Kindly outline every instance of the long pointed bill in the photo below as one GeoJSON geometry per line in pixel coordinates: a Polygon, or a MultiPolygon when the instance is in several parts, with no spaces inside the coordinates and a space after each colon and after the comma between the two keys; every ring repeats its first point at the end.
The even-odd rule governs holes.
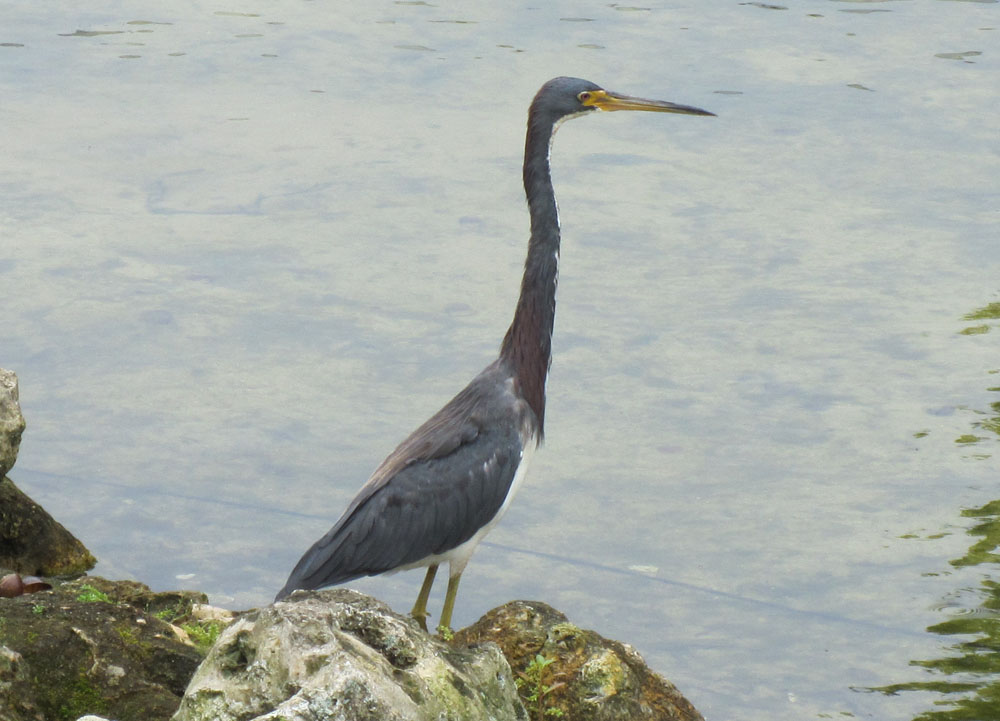
{"type": "Polygon", "coordinates": [[[591,106],[604,111],[614,111],[623,110],[663,112],[707,116],[715,116],[715,114],[700,108],[663,101],[651,100],[623,95],[609,91],[597,90],[589,92],[589,97],[582,100],[583,104],[591,106]]]}

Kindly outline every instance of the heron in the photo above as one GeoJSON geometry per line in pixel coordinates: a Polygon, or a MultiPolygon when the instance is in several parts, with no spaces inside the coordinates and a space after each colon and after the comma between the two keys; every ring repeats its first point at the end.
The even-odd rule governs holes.
{"type": "Polygon", "coordinates": [[[449,579],[437,631],[448,635],[460,579],[475,548],[504,515],[524,479],[530,458],[543,439],[546,383],[550,367],[560,244],[559,216],[550,173],[550,148],[556,130],[563,121],[598,111],[646,111],[706,116],[715,114],[692,106],[623,95],[579,78],[559,77],[544,83],[530,104],[523,162],[523,181],[530,218],[530,233],[520,292],[513,318],[496,358],[450,401],[397,446],[372,473],[335,525],[304,553],[275,599],[280,601],[297,589],[313,590],[368,576],[421,567],[428,569],[410,614],[426,632],[427,602],[440,563],[449,563],[449,579]]]}

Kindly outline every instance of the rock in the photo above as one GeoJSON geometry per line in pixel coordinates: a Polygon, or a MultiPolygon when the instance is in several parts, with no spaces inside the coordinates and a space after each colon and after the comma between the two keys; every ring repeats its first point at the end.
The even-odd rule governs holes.
{"type": "Polygon", "coordinates": [[[6,646],[0,645],[0,721],[45,721],[42,713],[32,701],[31,686],[27,668],[21,655],[6,646]]]}
{"type": "Polygon", "coordinates": [[[236,615],[233,611],[205,604],[197,603],[191,607],[190,613],[193,619],[200,621],[220,622],[224,625],[229,625],[234,619],[236,615]]]}
{"type": "Polygon", "coordinates": [[[0,478],[6,475],[15,463],[21,437],[25,427],[25,422],[19,406],[18,383],[16,375],[11,371],[0,368],[0,478]]]}
{"type": "Polygon", "coordinates": [[[184,632],[160,618],[202,619],[200,624],[225,624],[234,614],[206,606],[204,595],[193,592],[154,593],[141,583],[86,577],[46,591],[0,600],[0,721],[46,721],[50,719],[92,721],[173,721],[403,721],[485,719],[507,721],[561,717],[575,721],[704,721],[673,685],[650,670],[632,648],[577,627],[549,606],[535,602],[513,602],[494,610],[446,643],[422,632],[411,618],[397,615],[375,599],[347,589],[296,593],[282,603],[237,615],[203,660],[184,632]]]}
{"type": "Polygon", "coordinates": [[[28,575],[43,576],[64,576],[84,573],[96,564],[96,560],[86,547],[42,508],[16,487],[9,478],[4,477],[0,479],[0,566],[28,575]]]}
{"type": "Polygon", "coordinates": [[[206,602],[205,595],[191,592],[155,593],[135,582],[113,582],[97,577],[83,577],[48,590],[0,600],[0,644],[7,650],[0,653],[0,721],[29,721],[75,719],[84,714],[100,714],[121,721],[167,721],[176,710],[188,682],[203,657],[203,652],[175,631],[175,626],[162,619],[188,615],[193,604],[206,602]],[[6,693],[21,707],[11,705],[6,693]]]}
{"type": "Polygon", "coordinates": [[[535,691],[540,698],[526,703],[529,712],[540,719],[547,709],[558,709],[564,718],[576,721],[704,721],[703,717],[673,684],[649,669],[639,654],[630,646],[606,639],[592,631],[581,629],[570,623],[564,615],[544,603],[514,601],[491,611],[471,626],[455,633],[452,643],[459,646],[492,641],[499,645],[522,685],[522,697],[535,691]],[[535,660],[540,656],[544,659],[544,667],[535,660]],[[543,688],[543,693],[537,693],[540,684],[543,688]]]}
{"type": "Polygon", "coordinates": [[[13,484],[6,474],[14,465],[25,424],[20,408],[17,376],[12,372],[0,368],[0,565],[23,574],[42,576],[70,575],[84,573],[96,564],[94,557],[73,535],[13,484]]]}
{"type": "MultiPolygon", "coordinates": [[[[207,604],[207,597],[203,592],[185,590],[177,591],[154,592],[143,583],[127,580],[110,580],[97,576],[89,576],[73,582],[72,587],[86,586],[108,596],[111,602],[127,604],[145,613],[159,617],[176,619],[194,617],[196,608],[207,604]]],[[[228,620],[232,620],[231,612],[228,620]]]]}
{"type": "Polygon", "coordinates": [[[412,619],[398,615],[379,601],[347,588],[315,592],[297,592],[284,601],[246,614],[223,632],[192,680],[173,721],[276,721],[283,718],[298,721],[399,721],[491,719],[495,721],[527,720],[510,670],[496,645],[488,643],[460,649],[423,633],[412,619]]]}

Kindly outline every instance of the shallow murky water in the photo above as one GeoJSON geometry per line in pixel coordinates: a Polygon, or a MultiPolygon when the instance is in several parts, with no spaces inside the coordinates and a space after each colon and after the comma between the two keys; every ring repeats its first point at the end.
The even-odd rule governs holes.
{"type": "MultiPolygon", "coordinates": [[[[206,590],[216,603],[243,608],[268,602],[301,552],[331,524],[380,458],[492,358],[512,313],[528,230],[519,174],[526,105],[539,85],[554,74],[580,75],[622,91],[702,106],[719,118],[616,114],[569,123],[559,133],[552,160],[565,233],[546,443],[510,513],[478,552],[464,577],[455,622],[462,625],[510,598],[545,599],[583,626],[631,642],[711,719],[912,718],[943,698],[930,681],[973,681],[982,695],[998,678],[931,661],[966,654],[952,638],[1000,637],[992,607],[1000,419],[1000,298],[997,3],[965,2],[696,3],[685,7],[555,3],[537,7],[388,1],[344,9],[311,3],[173,4],[166,10],[123,1],[90,7],[4,5],[0,44],[4,174],[0,181],[1,365],[18,372],[28,429],[12,478],[90,545],[106,575],[206,590]]],[[[408,610],[421,578],[412,572],[353,584],[408,610]]]]}

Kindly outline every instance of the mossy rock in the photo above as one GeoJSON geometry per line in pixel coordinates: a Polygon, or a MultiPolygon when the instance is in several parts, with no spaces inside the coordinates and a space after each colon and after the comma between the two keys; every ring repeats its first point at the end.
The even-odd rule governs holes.
{"type": "MultiPolygon", "coordinates": [[[[124,721],[167,721],[176,710],[188,682],[204,656],[176,627],[156,616],[154,609],[190,607],[191,603],[205,601],[202,594],[183,592],[158,594],[135,582],[114,582],[98,577],[84,577],[49,590],[0,600],[0,644],[16,654],[22,677],[30,681],[27,690],[22,682],[18,695],[32,708],[38,709],[46,721],[72,721],[86,714],[96,714],[124,721]]],[[[13,718],[33,719],[32,715],[13,718]]]]}
{"type": "Polygon", "coordinates": [[[9,478],[3,477],[0,481],[0,565],[25,575],[42,576],[66,576],[84,573],[96,565],[96,559],[84,545],[40,506],[15,486],[9,478]]]}
{"type": "Polygon", "coordinates": [[[562,718],[577,721],[704,721],[703,717],[672,683],[650,669],[632,647],[603,637],[593,631],[582,629],[569,622],[566,616],[546,604],[538,602],[514,601],[489,612],[473,625],[455,633],[452,643],[461,646],[492,641],[499,645],[516,676],[521,679],[522,697],[531,717],[562,718]],[[539,681],[546,690],[542,695],[538,693],[538,658],[545,660],[544,675],[539,681]],[[528,698],[532,685],[538,698],[528,698]]]}

